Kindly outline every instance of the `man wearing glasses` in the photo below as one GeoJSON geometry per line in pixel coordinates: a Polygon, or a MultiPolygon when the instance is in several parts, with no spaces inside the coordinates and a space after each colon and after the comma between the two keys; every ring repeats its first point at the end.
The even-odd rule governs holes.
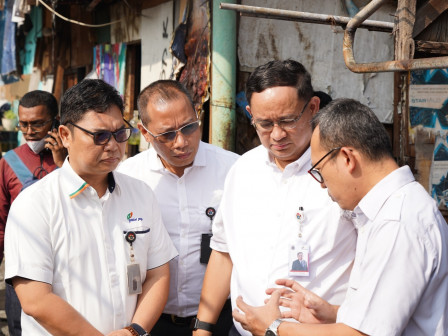
{"type": "MultiPolygon", "coordinates": [[[[311,135],[310,119],[319,110],[319,98],[314,95],[310,75],[300,63],[292,60],[270,62],[255,69],[246,82],[246,94],[249,104],[247,108],[262,145],[244,154],[231,169],[228,175],[221,205],[214,222],[211,246],[213,250],[206,272],[197,319],[205,323],[214,324],[219,310],[230,290],[233,308],[236,308],[236,298],[241,295],[251,305],[259,306],[264,303],[266,288],[271,287],[278,278],[291,276],[308,288],[314,290],[331,302],[340,304],[344,298],[354,255],[356,234],[353,227],[345,220],[338,226],[340,219],[339,208],[306,171],[311,167],[309,146],[311,135]],[[299,252],[309,256],[308,272],[291,272],[291,265],[299,252]]],[[[230,335],[250,335],[239,323],[235,323],[230,335]]],[[[194,335],[211,335],[200,326],[194,335]]],[[[274,333],[276,326],[270,327],[274,333]]]]}
{"type": "MultiPolygon", "coordinates": [[[[138,108],[142,122],[138,126],[145,138],[151,145],[149,149],[127,160],[120,165],[119,171],[144,181],[153,189],[160,206],[164,223],[179,253],[179,257],[170,261],[170,271],[171,277],[169,298],[164,312],[151,332],[152,336],[192,336],[190,325],[197,312],[203,279],[210,251],[209,244],[212,220],[218,209],[226,175],[238,155],[201,141],[200,121],[196,113],[190,94],[179,82],[171,80],[160,80],[151,84],[140,93],[138,100],[138,108]]],[[[227,301],[214,335],[227,335],[232,324],[231,305],[227,301]]]]}
{"type": "Polygon", "coordinates": [[[389,138],[386,131],[371,109],[357,101],[345,98],[335,100],[313,118],[312,125],[314,130],[311,141],[313,167],[309,170],[310,174],[348,214],[358,233],[356,256],[346,297],[340,306],[332,304],[290,279],[277,280],[277,285],[285,285],[282,289],[270,289],[266,292],[273,295],[266,306],[256,308],[247,305],[240,299],[237,304],[244,314],[235,313],[234,317],[256,336],[262,334],[273,320],[292,316],[301,324],[279,320],[278,334],[282,336],[321,335],[391,335],[436,336],[448,335],[448,227],[435,202],[415,179],[409,167],[399,167],[393,157],[389,138]],[[278,304],[294,308],[286,314],[279,311],[278,304]]]}
{"type": "Polygon", "coordinates": [[[68,149],[68,156],[62,167],[22,192],[12,205],[6,228],[5,250],[6,260],[5,279],[13,284],[22,305],[22,327],[24,335],[101,335],[144,336],[151,329],[162,311],[168,294],[169,278],[168,261],[175,257],[177,253],[163,225],[158,206],[151,189],[137,180],[113,171],[121,160],[131,129],[123,119],[123,101],[115,89],[101,80],[84,80],[67,91],[62,98],[60,135],[63,145],[68,149]]]}
{"type": "MultiPolygon", "coordinates": [[[[36,90],[24,95],[19,103],[18,112],[19,118],[18,129],[23,133],[26,143],[12,150],[8,151],[0,162],[0,263],[3,258],[5,225],[11,205],[22,189],[35,182],[62,165],[67,153],[57,132],[58,120],[58,105],[54,96],[50,93],[44,91],[36,90]]],[[[12,286],[6,284],[5,310],[7,315],[9,328],[11,336],[20,336],[21,332],[20,323],[20,317],[21,311],[19,302],[12,286]]]]}

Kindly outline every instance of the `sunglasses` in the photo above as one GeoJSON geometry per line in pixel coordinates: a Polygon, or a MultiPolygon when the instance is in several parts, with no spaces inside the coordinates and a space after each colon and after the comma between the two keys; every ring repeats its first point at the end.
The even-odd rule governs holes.
{"type": "Polygon", "coordinates": [[[142,127],[152,136],[156,139],[163,143],[165,143],[172,142],[176,137],[178,132],[181,132],[184,136],[188,136],[194,133],[199,127],[201,123],[200,119],[195,121],[187,124],[183,126],[176,130],[165,132],[155,135],[151,132],[142,124],[142,127]]]}
{"type": "Polygon", "coordinates": [[[81,127],[71,122],[67,122],[67,124],[70,124],[83,131],[93,136],[93,140],[95,145],[103,145],[107,144],[110,140],[113,135],[115,140],[119,143],[126,142],[130,138],[132,131],[133,127],[124,119],[123,120],[131,127],[127,128],[123,128],[118,130],[114,132],[104,130],[102,131],[92,132],[81,127]]]}

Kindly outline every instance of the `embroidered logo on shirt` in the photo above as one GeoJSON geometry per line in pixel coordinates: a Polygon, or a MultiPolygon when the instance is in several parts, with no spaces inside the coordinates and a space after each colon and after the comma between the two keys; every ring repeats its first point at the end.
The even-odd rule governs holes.
{"type": "Polygon", "coordinates": [[[140,217],[133,218],[133,214],[134,216],[133,212],[130,212],[127,216],[127,221],[128,219],[129,223],[137,221],[141,221],[144,220],[140,217]]]}

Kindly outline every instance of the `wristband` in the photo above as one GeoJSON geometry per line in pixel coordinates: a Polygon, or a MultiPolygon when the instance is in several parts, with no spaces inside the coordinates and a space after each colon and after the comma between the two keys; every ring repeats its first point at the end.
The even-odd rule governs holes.
{"type": "Polygon", "coordinates": [[[193,331],[195,331],[199,329],[204,330],[211,332],[213,332],[213,330],[215,326],[215,324],[205,322],[201,321],[195,317],[195,318],[192,319],[190,327],[193,331]]]}
{"type": "Polygon", "coordinates": [[[122,329],[125,329],[131,332],[132,334],[132,336],[150,336],[150,334],[139,325],[136,323],[131,323],[131,325],[124,328],[122,329]]]}

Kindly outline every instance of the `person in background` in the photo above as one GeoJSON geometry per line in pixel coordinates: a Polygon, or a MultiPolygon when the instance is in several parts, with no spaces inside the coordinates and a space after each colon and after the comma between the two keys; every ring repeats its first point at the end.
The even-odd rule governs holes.
{"type": "Polygon", "coordinates": [[[443,336],[448,334],[448,227],[435,202],[415,179],[408,166],[399,167],[393,157],[389,138],[385,129],[373,112],[366,106],[357,101],[345,98],[335,100],[312,119],[311,155],[313,166],[308,172],[347,213],[358,233],[356,254],[347,294],[341,305],[333,305],[290,279],[277,280],[277,284],[287,286],[283,289],[270,289],[266,292],[273,295],[267,305],[255,308],[246,304],[241,297],[237,301],[242,312],[234,311],[234,317],[254,335],[265,335],[266,328],[275,320],[279,325],[277,334],[282,336],[321,335],[380,335],[443,336]],[[280,318],[292,317],[302,323],[290,323],[280,318]],[[280,312],[279,304],[291,308],[286,314],[280,312]]]}
{"type": "Polygon", "coordinates": [[[140,181],[114,171],[123,157],[126,142],[129,138],[132,130],[123,118],[123,102],[118,92],[111,86],[101,80],[83,80],[64,93],[61,104],[61,124],[59,134],[63,144],[68,149],[68,156],[61,168],[48,175],[19,194],[11,208],[6,227],[5,244],[5,279],[14,286],[23,308],[21,319],[24,335],[85,335],[144,336],[151,329],[162,311],[167,299],[169,286],[169,260],[177,256],[177,252],[163,225],[157,202],[151,189],[140,181]]]}
{"type": "MultiPolygon", "coordinates": [[[[179,82],[172,80],[159,80],[144,88],[138,98],[138,107],[141,123],[138,127],[145,138],[151,145],[149,149],[123,162],[119,167],[119,171],[146,182],[154,191],[161,210],[163,221],[179,253],[178,257],[170,261],[171,280],[169,298],[163,313],[151,332],[152,336],[191,336],[192,332],[190,325],[197,313],[201,288],[210,250],[209,245],[212,220],[219,206],[225,178],[230,168],[237,159],[238,155],[201,141],[200,123],[189,92],[179,82]]],[[[214,335],[227,335],[232,323],[230,299],[225,304],[214,335]]]]}
{"type": "MultiPolygon", "coordinates": [[[[201,322],[194,335],[210,335],[210,329],[217,319],[220,310],[230,292],[232,300],[232,307],[236,308],[236,298],[241,295],[251,306],[264,304],[266,290],[277,278],[291,276],[307,288],[314,290],[334,304],[340,304],[344,299],[355,252],[356,234],[352,224],[341,218],[339,208],[307,172],[311,165],[309,145],[312,131],[309,123],[312,117],[319,109],[319,98],[315,96],[311,83],[311,77],[302,64],[293,60],[272,61],[255,69],[248,79],[246,86],[247,108],[262,145],[244,154],[234,165],[227,176],[220,208],[213,223],[212,252],[205,276],[197,318],[201,322]],[[298,251],[309,257],[308,272],[290,272],[293,261],[297,259],[298,251]]],[[[235,323],[230,335],[250,335],[239,323],[235,323]]]]}
{"type": "MultiPolygon", "coordinates": [[[[3,258],[5,225],[11,205],[23,188],[40,179],[57,168],[62,166],[67,153],[58,134],[57,129],[59,124],[58,105],[54,96],[48,92],[37,90],[25,94],[19,102],[18,112],[19,118],[18,129],[23,133],[26,143],[12,150],[8,151],[0,161],[0,263],[3,258]]],[[[9,331],[11,336],[21,336],[20,320],[21,310],[20,303],[12,286],[6,283],[5,296],[5,309],[7,316],[9,331]]]]}

